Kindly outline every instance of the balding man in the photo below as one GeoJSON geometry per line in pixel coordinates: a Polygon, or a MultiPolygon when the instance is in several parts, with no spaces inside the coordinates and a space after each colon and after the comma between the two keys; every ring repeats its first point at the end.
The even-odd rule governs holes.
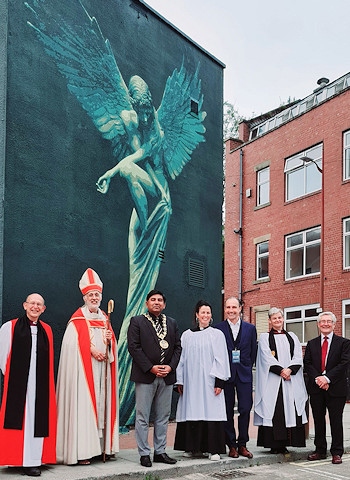
{"type": "Polygon", "coordinates": [[[41,476],[40,466],[45,463],[56,463],[56,412],[53,365],[53,339],[51,327],[40,320],[40,316],[46,309],[43,297],[36,293],[29,295],[23,305],[25,313],[22,317],[10,321],[3,324],[0,330],[0,368],[4,375],[4,390],[0,412],[0,465],[22,466],[24,474],[31,476],[41,476]]]}

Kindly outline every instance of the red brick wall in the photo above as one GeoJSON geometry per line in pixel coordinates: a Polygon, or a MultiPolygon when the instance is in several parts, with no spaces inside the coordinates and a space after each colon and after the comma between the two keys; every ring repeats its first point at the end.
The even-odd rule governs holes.
{"type": "Polygon", "coordinates": [[[283,308],[314,303],[318,303],[320,299],[320,275],[292,281],[285,281],[285,235],[316,226],[321,224],[321,203],[322,195],[320,191],[287,203],[285,199],[284,159],[319,143],[323,143],[323,159],[325,222],[324,235],[324,310],[332,310],[338,318],[336,332],[341,333],[341,316],[342,300],[350,298],[350,272],[343,270],[342,245],[342,219],[350,215],[350,182],[343,182],[342,144],[344,131],[350,129],[350,90],[343,93],[271,132],[232,150],[229,141],[226,145],[225,258],[225,273],[224,282],[226,295],[238,294],[239,270],[239,258],[238,254],[239,236],[232,231],[239,226],[239,179],[240,151],[243,150],[243,282],[242,286],[245,316],[248,321],[255,323],[254,306],[269,304],[283,308]],[[253,239],[270,233],[269,248],[269,282],[256,284],[256,249],[253,239]],[[270,205],[256,210],[256,172],[254,167],[266,161],[270,161],[270,205]],[[248,188],[253,190],[250,198],[245,197],[248,188]]]}

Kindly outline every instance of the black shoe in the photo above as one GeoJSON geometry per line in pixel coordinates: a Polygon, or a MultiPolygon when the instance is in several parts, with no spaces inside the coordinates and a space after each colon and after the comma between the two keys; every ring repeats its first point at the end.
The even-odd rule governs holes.
{"type": "Polygon", "coordinates": [[[144,456],[141,456],[140,458],[140,462],[142,466],[147,467],[151,467],[152,465],[152,461],[151,463],[150,456],[148,455],[144,456]]]}
{"type": "Polygon", "coordinates": [[[268,453],[275,454],[287,454],[289,453],[288,449],[284,447],[279,447],[281,448],[271,448],[270,452],[268,453]]]}
{"type": "Polygon", "coordinates": [[[173,464],[177,463],[177,460],[174,459],[169,457],[166,453],[163,453],[159,454],[154,454],[153,461],[157,463],[173,464]]]}
{"type": "Polygon", "coordinates": [[[23,471],[25,475],[30,476],[34,476],[36,477],[41,475],[41,472],[39,467],[23,467],[23,471]]]}

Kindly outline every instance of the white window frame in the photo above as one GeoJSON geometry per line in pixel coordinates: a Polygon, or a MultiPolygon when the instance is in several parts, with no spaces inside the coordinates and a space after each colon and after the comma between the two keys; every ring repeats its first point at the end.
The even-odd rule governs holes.
{"type": "Polygon", "coordinates": [[[310,316],[306,317],[306,310],[313,310],[311,309],[319,310],[320,306],[319,304],[311,304],[307,305],[289,307],[284,309],[284,318],[285,328],[288,332],[288,325],[295,323],[302,323],[302,338],[299,340],[302,345],[306,345],[307,341],[305,338],[305,323],[313,321],[317,321],[318,314],[316,311],[314,316],[310,316]],[[294,311],[301,311],[300,317],[287,320],[288,313],[292,312],[294,311]]]}
{"type": "Polygon", "coordinates": [[[343,269],[345,270],[350,269],[350,217],[348,217],[343,219],[343,269]],[[347,265],[346,259],[348,260],[348,264],[347,265]]]}
{"type": "Polygon", "coordinates": [[[259,280],[264,280],[269,279],[269,242],[267,239],[266,241],[260,242],[256,244],[256,279],[259,280]],[[259,260],[263,259],[267,258],[268,267],[267,270],[267,275],[265,276],[259,276],[259,260]],[[259,252],[260,246],[264,245],[262,244],[267,244],[267,252],[261,253],[259,252]]]}
{"type": "MultiPolygon", "coordinates": [[[[346,327],[346,323],[350,322],[350,313],[347,314],[346,311],[346,307],[349,306],[350,308],[350,299],[344,299],[346,300],[342,300],[342,334],[344,337],[349,338],[350,338],[350,334],[348,337],[346,337],[347,330],[346,327]]],[[[350,332],[350,328],[349,326],[349,330],[350,332]]]]}
{"type": "Polygon", "coordinates": [[[310,273],[306,273],[306,253],[307,247],[314,245],[319,245],[321,255],[321,226],[317,226],[312,228],[286,235],[285,240],[285,280],[294,280],[299,278],[303,278],[307,277],[311,275],[315,275],[320,274],[320,270],[310,273]],[[290,276],[288,270],[288,264],[289,266],[288,257],[289,253],[299,249],[303,249],[303,257],[302,274],[297,276],[290,276]],[[320,231],[319,239],[310,241],[306,241],[307,233],[317,229],[319,229],[320,231]],[[298,235],[302,235],[302,242],[294,246],[288,247],[288,239],[292,237],[298,235]]]}
{"type": "Polygon", "coordinates": [[[287,202],[303,197],[321,190],[322,186],[322,174],[316,167],[315,163],[316,163],[322,171],[323,144],[321,143],[311,148],[285,159],[285,166],[284,170],[285,176],[285,198],[287,202]],[[289,186],[295,184],[295,180],[293,181],[294,176],[299,174],[300,180],[299,184],[302,190],[298,193],[293,193],[289,186]],[[312,179],[316,180],[310,185],[316,185],[313,187],[308,187],[308,179],[312,179]],[[315,161],[313,163],[312,161],[306,162],[302,160],[302,157],[307,157],[315,161]]]}
{"type": "Polygon", "coordinates": [[[265,166],[267,167],[262,168],[257,171],[257,206],[267,205],[270,201],[270,166],[265,166]],[[261,191],[267,184],[267,200],[265,201],[261,201],[260,198],[261,197],[260,193],[261,191]],[[262,173],[263,174],[267,172],[269,177],[265,180],[261,180],[262,173]]]}
{"type": "Polygon", "coordinates": [[[350,178],[350,130],[343,132],[343,180],[349,180],[350,178]]]}

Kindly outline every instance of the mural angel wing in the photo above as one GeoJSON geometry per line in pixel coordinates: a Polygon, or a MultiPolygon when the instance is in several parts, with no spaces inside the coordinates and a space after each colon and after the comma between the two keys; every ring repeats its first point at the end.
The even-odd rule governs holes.
{"type": "Polygon", "coordinates": [[[157,112],[160,125],[164,132],[164,137],[163,146],[165,167],[170,177],[174,180],[181,172],[186,163],[190,160],[192,153],[199,143],[205,141],[204,134],[206,130],[203,124],[207,112],[201,111],[203,100],[203,96],[201,93],[201,82],[198,76],[199,65],[194,75],[189,74],[182,63],[180,70],[175,69],[171,76],[167,80],[161,104],[157,112]]]}
{"type": "Polygon", "coordinates": [[[48,3],[42,0],[32,0],[31,5],[27,1],[26,6],[32,11],[34,18],[33,22],[27,22],[35,31],[39,39],[44,45],[45,50],[54,60],[60,72],[67,80],[68,89],[78,100],[104,138],[112,141],[115,147],[114,154],[120,158],[124,154],[122,146],[126,146],[126,141],[119,142],[126,133],[123,117],[127,117],[131,122],[136,115],[132,107],[128,90],[117,64],[108,39],[104,38],[96,19],[90,16],[80,1],[85,19],[82,24],[68,23],[63,17],[59,17],[56,12],[50,12],[48,3]]]}

